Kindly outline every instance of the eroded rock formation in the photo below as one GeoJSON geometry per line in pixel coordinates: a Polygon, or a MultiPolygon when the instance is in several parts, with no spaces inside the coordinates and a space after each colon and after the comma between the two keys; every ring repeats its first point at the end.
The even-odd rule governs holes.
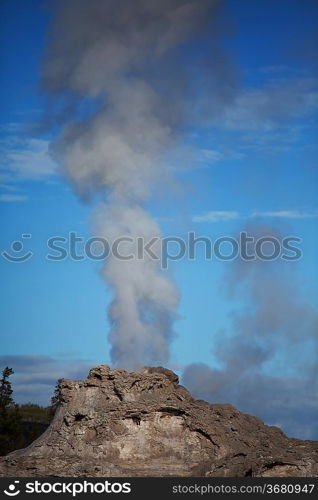
{"type": "Polygon", "coordinates": [[[146,368],[138,373],[130,373],[123,370],[111,370],[106,364],[92,368],[86,381],[61,380],[60,395],[61,403],[50,426],[41,437],[25,449],[16,451],[0,460],[0,476],[99,476],[211,476],[218,477],[233,476],[318,476],[318,443],[287,438],[279,428],[266,426],[260,419],[241,413],[230,405],[209,404],[192,398],[188,391],[178,383],[178,377],[171,371],[161,368],[146,368]]]}

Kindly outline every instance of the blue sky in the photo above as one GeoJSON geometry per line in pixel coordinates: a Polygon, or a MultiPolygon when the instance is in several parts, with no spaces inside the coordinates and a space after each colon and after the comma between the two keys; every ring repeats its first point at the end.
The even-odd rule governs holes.
{"type": "MultiPolygon", "coordinates": [[[[232,104],[203,126],[188,123],[179,148],[168,160],[174,165],[178,182],[177,188],[162,198],[155,196],[149,204],[149,209],[159,222],[165,235],[185,236],[189,230],[213,238],[237,234],[242,229],[256,222],[273,227],[284,236],[293,235],[302,238],[303,258],[284,267],[294,277],[300,300],[311,308],[317,305],[318,289],[316,254],[317,243],[317,109],[318,105],[315,30],[318,5],[312,0],[248,1],[224,0],[227,26],[221,38],[222,49],[231,62],[237,87],[232,104]]],[[[15,369],[16,396],[19,401],[36,400],[43,404],[48,401],[53,382],[59,376],[84,376],[88,368],[95,364],[109,362],[107,306],[111,299],[111,292],[100,276],[100,264],[89,260],[52,262],[45,259],[47,238],[54,235],[67,236],[72,231],[85,238],[92,234],[90,219],[93,203],[82,203],[58,172],[58,168],[47,152],[53,132],[37,133],[34,127],[40,120],[47,101],[40,85],[41,62],[51,10],[41,1],[6,0],[1,3],[1,117],[0,128],[1,154],[1,251],[9,251],[13,241],[22,240],[26,251],[32,251],[34,255],[24,263],[12,263],[2,257],[0,262],[2,279],[1,313],[2,319],[1,360],[15,369]],[[29,374],[36,382],[32,391],[29,374]],[[22,238],[22,234],[31,234],[32,238],[22,238]]],[[[215,261],[206,262],[201,252],[195,261],[184,260],[172,264],[169,270],[181,292],[180,316],[175,325],[176,336],[172,348],[171,368],[181,373],[185,365],[202,362],[212,369],[219,365],[213,349],[221,331],[233,331],[233,311],[243,311],[247,304],[239,296],[227,295],[224,284],[231,263],[215,261]]],[[[279,349],[263,369],[280,377],[302,379],[301,367],[291,368],[296,353],[281,355],[279,349]]],[[[308,412],[287,428],[305,438],[300,423],[306,420],[306,428],[312,425],[308,412]]],[[[309,343],[301,355],[311,361],[317,345],[309,343]]],[[[271,423],[281,424],[272,415],[261,415],[271,423]]],[[[205,49],[205,41],[201,42],[193,51],[205,49]]],[[[189,46],[184,56],[194,60],[189,46]]]]}

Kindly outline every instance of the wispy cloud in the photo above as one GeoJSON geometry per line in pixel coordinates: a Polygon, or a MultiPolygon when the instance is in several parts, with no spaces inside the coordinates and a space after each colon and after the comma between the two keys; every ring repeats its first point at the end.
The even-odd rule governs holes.
{"type": "Polygon", "coordinates": [[[248,219],[249,218],[273,218],[296,219],[309,219],[318,217],[318,210],[305,211],[293,210],[282,210],[278,211],[256,211],[249,214],[243,214],[239,212],[235,211],[210,211],[200,215],[193,216],[192,219],[193,222],[212,222],[210,223],[224,222],[242,218],[248,219]]]}
{"type": "Polygon", "coordinates": [[[293,71],[295,71],[294,68],[284,65],[266,65],[268,66],[263,66],[258,69],[259,72],[265,74],[278,74],[278,73],[282,74],[286,73],[290,73],[293,71]]]}
{"type": "Polygon", "coordinates": [[[317,80],[312,78],[301,78],[289,80],[281,79],[271,80],[267,86],[260,89],[251,89],[245,90],[238,94],[234,102],[227,108],[223,112],[216,125],[231,130],[273,130],[279,128],[282,124],[293,118],[305,117],[317,111],[318,103],[317,80]]]}
{"type": "MultiPolygon", "coordinates": [[[[212,147],[206,148],[202,148],[184,143],[186,144],[180,144],[175,148],[169,152],[168,159],[169,166],[176,172],[205,168],[229,160],[240,160],[244,157],[245,153],[221,145],[217,148],[212,147]]],[[[189,134],[191,135],[190,139],[196,136],[194,134],[189,134]]]]}
{"type": "MultiPolygon", "coordinates": [[[[1,191],[5,191],[14,192],[19,191],[18,187],[16,185],[7,183],[6,184],[5,182],[0,184],[0,189],[1,191]]],[[[2,181],[4,180],[3,176],[0,175],[0,181],[2,181]]]]}
{"type": "Polygon", "coordinates": [[[23,181],[47,181],[56,175],[56,166],[49,153],[49,140],[34,138],[26,138],[20,124],[12,123],[0,126],[0,144],[1,148],[0,165],[0,201],[5,202],[10,202],[25,201],[28,197],[18,192],[23,190],[23,181]],[[18,190],[17,194],[9,194],[8,191],[14,192],[18,190]]]}
{"type": "Polygon", "coordinates": [[[206,213],[201,215],[195,216],[191,219],[195,222],[213,222],[211,223],[221,222],[225,221],[232,220],[239,218],[240,216],[239,212],[233,211],[210,211],[206,213]]]}
{"type": "Polygon", "coordinates": [[[48,151],[49,141],[41,139],[29,138],[31,139],[22,139],[17,136],[7,138],[2,141],[3,152],[1,160],[1,169],[4,173],[11,174],[11,179],[20,180],[39,180],[51,176],[55,174],[56,166],[50,156],[48,151]]]}
{"type": "Polygon", "coordinates": [[[240,152],[228,149],[229,148],[221,148],[221,150],[209,149],[202,149],[200,150],[201,156],[201,161],[216,162],[231,159],[239,160],[243,158],[244,154],[240,152]]]}
{"type": "Polygon", "coordinates": [[[0,202],[22,202],[27,200],[28,199],[27,196],[23,195],[13,194],[0,194],[0,202]]]}
{"type": "Polygon", "coordinates": [[[297,219],[305,219],[314,218],[318,217],[318,210],[309,211],[307,212],[296,210],[283,210],[279,211],[271,211],[259,212],[255,212],[251,214],[251,217],[271,217],[276,218],[297,219]]]}
{"type": "MultiPolygon", "coordinates": [[[[253,131],[249,131],[242,136],[242,143],[241,147],[245,150],[243,151],[250,150],[263,153],[277,153],[289,151],[297,146],[300,147],[298,143],[307,128],[304,124],[292,125],[286,125],[282,128],[274,130],[253,131]]],[[[304,147],[302,144],[302,150],[304,147]]]]}
{"type": "Polygon", "coordinates": [[[208,160],[213,162],[222,160],[224,158],[224,154],[219,151],[210,149],[202,149],[201,151],[203,158],[203,159],[208,160]]]}

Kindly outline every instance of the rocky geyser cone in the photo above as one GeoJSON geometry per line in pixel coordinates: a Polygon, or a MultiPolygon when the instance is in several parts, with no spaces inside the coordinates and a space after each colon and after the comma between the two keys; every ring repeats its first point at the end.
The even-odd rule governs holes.
{"type": "Polygon", "coordinates": [[[303,441],[287,438],[279,428],[266,426],[260,419],[241,413],[231,405],[209,404],[200,400],[193,399],[187,390],[178,384],[178,377],[172,371],[161,368],[146,368],[138,373],[130,373],[122,369],[112,370],[107,365],[100,365],[91,370],[86,381],[61,380],[60,395],[61,403],[50,426],[45,433],[27,448],[13,452],[0,460],[0,475],[21,477],[42,476],[103,477],[108,476],[194,476],[234,477],[253,476],[318,476],[318,442],[303,441]]]}

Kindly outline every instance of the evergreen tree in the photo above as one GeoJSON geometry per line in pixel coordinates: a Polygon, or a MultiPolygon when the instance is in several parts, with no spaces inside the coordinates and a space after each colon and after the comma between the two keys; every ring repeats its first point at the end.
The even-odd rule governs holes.
{"type": "Polygon", "coordinates": [[[22,442],[22,436],[21,419],[18,406],[14,401],[12,395],[13,392],[9,378],[14,372],[11,368],[7,367],[2,371],[2,377],[0,380],[0,455],[4,455],[18,448],[22,442]]]}
{"type": "Polygon", "coordinates": [[[49,418],[52,419],[53,419],[55,413],[61,401],[60,396],[60,388],[59,386],[62,379],[58,379],[58,380],[55,387],[54,394],[51,398],[51,404],[48,409],[49,411],[49,418]]]}

